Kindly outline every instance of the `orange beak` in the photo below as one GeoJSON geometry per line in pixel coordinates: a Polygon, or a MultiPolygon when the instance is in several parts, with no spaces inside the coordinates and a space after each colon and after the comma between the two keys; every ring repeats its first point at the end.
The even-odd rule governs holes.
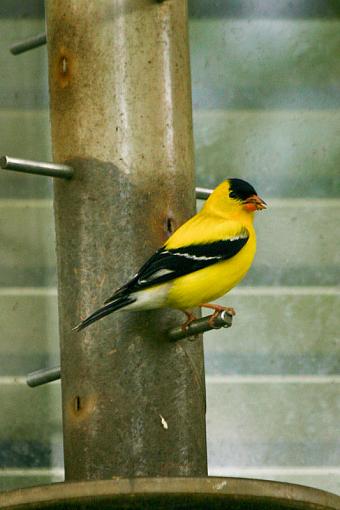
{"type": "Polygon", "coordinates": [[[252,212],[256,211],[257,210],[261,210],[266,209],[266,204],[263,199],[262,199],[257,195],[252,195],[252,196],[246,199],[243,203],[244,203],[244,207],[247,211],[252,212]]]}

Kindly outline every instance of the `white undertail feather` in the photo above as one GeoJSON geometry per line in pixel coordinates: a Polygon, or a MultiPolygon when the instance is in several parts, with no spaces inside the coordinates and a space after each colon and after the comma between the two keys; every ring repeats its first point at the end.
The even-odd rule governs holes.
{"type": "Polygon", "coordinates": [[[166,306],[166,301],[169,289],[173,283],[165,283],[160,285],[159,285],[130,294],[131,298],[136,299],[136,301],[123,308],[129,310],[150,310],[166,306]]]}

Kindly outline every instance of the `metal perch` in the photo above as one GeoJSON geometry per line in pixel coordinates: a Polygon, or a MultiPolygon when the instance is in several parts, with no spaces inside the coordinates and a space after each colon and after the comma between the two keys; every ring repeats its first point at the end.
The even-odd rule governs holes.
{"type": "Polygon", "coordinates": [[[209,197],[213,190],[211,189],[204,188],[198,187],[196,187],[196,198],[199,199],[205,200],[209,197]]]}
{"type": "Polygon", "coordinates": [[[55,177],[61,178],[68,179],[72,178],[73,174],[73,169],[68,165],[46,162],[29,160],[25,159],[16,158],[5,155],[0,158],[0,167],[5,170],[11,170],[19,172],[39,175],[55,177]]]}
{"type": "Polygon", "coordinates": [[[45,31],[43,32],[27,38],[21,41],[17,42],[10,46],[10,51],[13,55],[17,55],[27,51],[38,47],[46,44],[47,40],[45,31]]]}

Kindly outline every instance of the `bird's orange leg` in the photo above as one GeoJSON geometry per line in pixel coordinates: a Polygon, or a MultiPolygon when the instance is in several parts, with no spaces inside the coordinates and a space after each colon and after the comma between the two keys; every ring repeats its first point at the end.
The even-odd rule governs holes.
{"type": "Polygon", "coordinates": [[[198,318],[191,312],[186,310],[180,310],[187,316],[187,320],[181,325],[182,330],[185,331],[192,322],[198,318]]]}
{"type": "Polygon", "coordinates": [[[213,327],[213,322],[214,320],[220,312],[224,311],[228,313],[229,315],[234,316],[236,315],[236,312],[234,308],[230,307],[225,307],[220,305],[208,303],[204,303],[199,306],[205,308],[213,309],[214,311],[213,315],[210,317],[209,321],[209,325],[213,327]]]}

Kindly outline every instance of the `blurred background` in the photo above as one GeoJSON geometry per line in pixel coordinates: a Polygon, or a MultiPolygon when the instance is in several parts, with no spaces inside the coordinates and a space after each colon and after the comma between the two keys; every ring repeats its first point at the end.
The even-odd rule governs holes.
{"type": "MultiPolygon", "coordinates": [[[[231,329],[208,333],[205,337],[209,474],[272,479],[300,483],[340,493],[339,303],[340,171],[340,4],[333,0],[189,0],[193,107],[197,186],[213,187],[226,177],[241,177],[251,182],[270,208],[257,216],[258,252],[254,266],[240,287],[231,292],[221,303],[235,307],[238,312],[231,329]]],[[[0,172],[0,490],[63,480],[60,386],[57,382],[32,390],[25,385],[26,372],[58,364],[56,267],[50,179],[0,172]]],[[[8,52],[9,44],[44,30],[44,8],[41,0],[2,0],[0,4],[0,118],[0,154],[40,160],[51,160],[48,108],[47,61],[46,46],[15,57],[8,52]]]]}

